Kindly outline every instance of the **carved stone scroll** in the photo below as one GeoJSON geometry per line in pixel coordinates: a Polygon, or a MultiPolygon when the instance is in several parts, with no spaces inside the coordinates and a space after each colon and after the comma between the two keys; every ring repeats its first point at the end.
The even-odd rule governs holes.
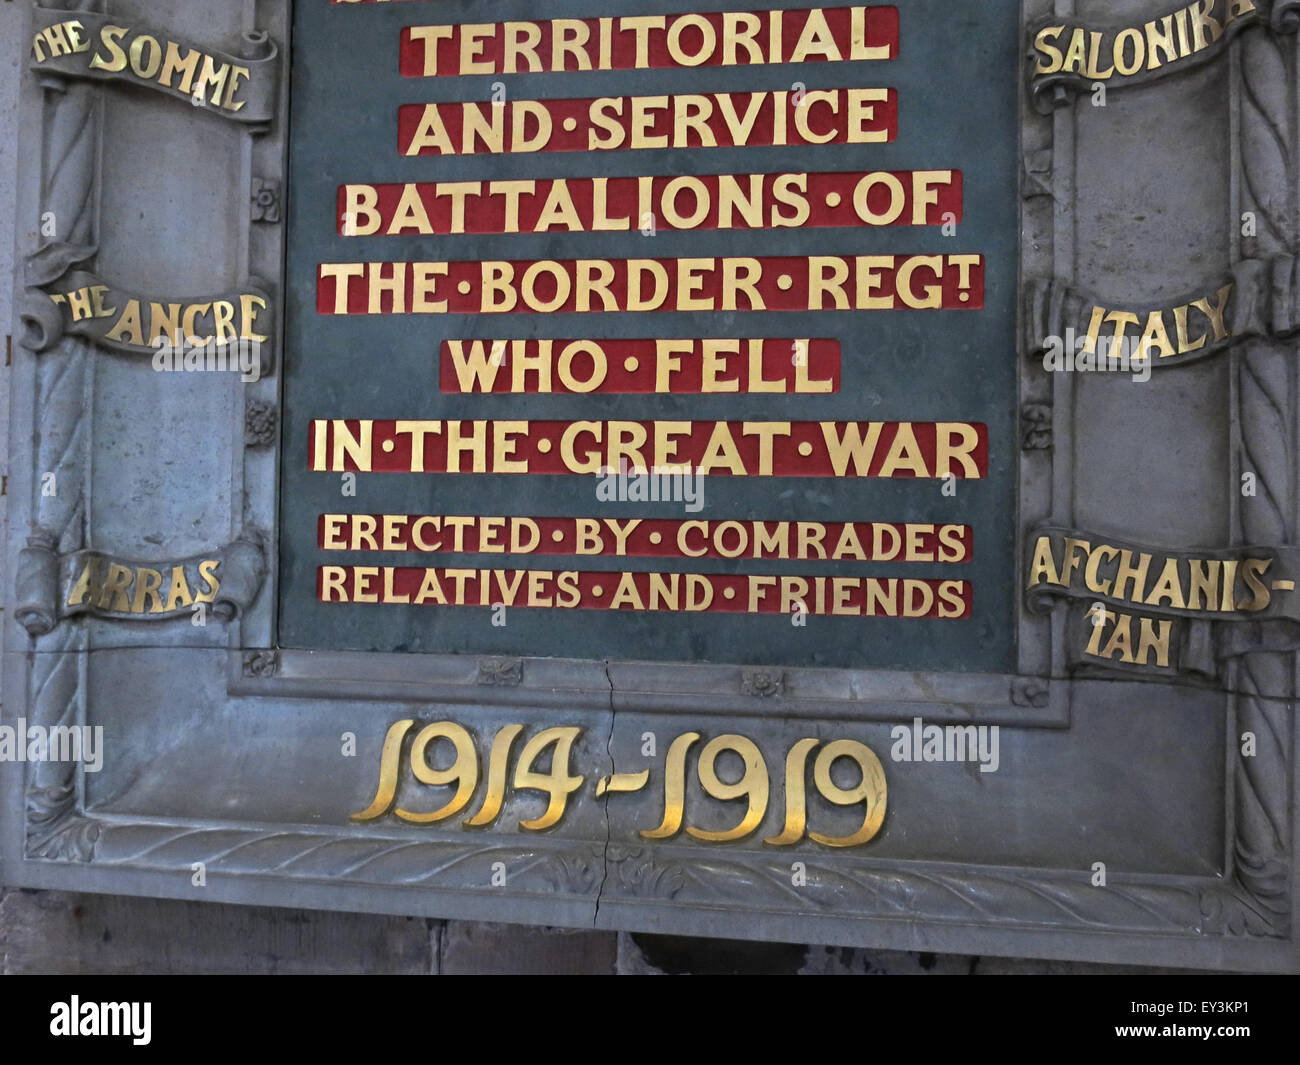
{"type": "Polygon", "coordinates": [[[122,81],[160,92],[232,121],[256,126],[269,124],[275,113],[278,77],[277,48],[265,34],[246,34],[239,57],[212,47],[195,44],[162,31],[88,9],[77,9],[74,16],[61,8],[35,8],[30,60],[31,68],[41,74],[100,81],[122,81]]]}
{"type": "Polygon", "coordinates": [[[1045,369],[1068,369],[1082,356],[1120,361],[1132,369],[1147,364],[1152,371],[1184,366],[1215,355],[1253,338],[1287,339],[1300,331],[1300,263],[1293,255],[1267,259],[1246,259],[1236,264],[1229,275],[1208,281],[1186,296],[1155,304],[1103,299],[1057,280],[1030,280],[1025,287],[1025,350],[1030,359],[1043,359],[1045,369]]]}
{"type": "Polygon", "coordinates": [[[1300,25],[1300,0],[1202,0],[1172,10],[1165,4],[1145,20],[1138,17],[1122,22],[1050,17],[1037,21],[1028,31],[1029,83],[1036,106],[1044,114],[1099,85],[1109,89],[1147,84],[1221,58],[1238,35],[1256,26],[1277,34],[1294,34],[1300,25]]]}

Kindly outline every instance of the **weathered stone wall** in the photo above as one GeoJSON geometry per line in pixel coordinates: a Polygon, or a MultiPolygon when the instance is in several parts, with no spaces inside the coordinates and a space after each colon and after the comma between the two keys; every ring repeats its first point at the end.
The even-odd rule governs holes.
{"type": "Polygon", "coordinates": [[[738,973],[915,975],[1140,972],[1164,970],[863,950],[822,946],[745,943],[393,917],[15,890],[0,896],[0,974],[505,974],[734,974],[738,973]]]}
{"type": "MultiPolygon", "coordinates": [[[[837,947],[759,944],[436,921],[422,919],[13,890],[0,893],[0,974],[269,973],[576,973],[635,974],[669,972],[723,973],[746,972],[829,974],[961,974],[1091,972],[1157,972],[1109,966],[857,950],[837,947]]],[[[13,61],[0,64],[0,327],[7,342],[15,330],[11,302],[15,242],[32,245],[34,220],[16,220],[13,215],[16,151],[15,104],[20,70],[13,61]]],[[[23,4],[0,2],[0,42],[11,55],[17,52],[23,4]]],[[[0,438],[7,439],[8,375],[0,369],[0,438]]]]}

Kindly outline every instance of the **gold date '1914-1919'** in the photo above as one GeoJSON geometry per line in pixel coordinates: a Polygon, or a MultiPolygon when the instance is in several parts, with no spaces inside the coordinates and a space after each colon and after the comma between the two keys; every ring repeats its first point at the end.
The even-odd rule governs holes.
{"type": "MultiPolygon", "coordinates": [[[[815,737],[798,740],[786,753],[784,775],[785,808],[782,832],[762,841],[771,846],[789,846],[807,838],[829,847],[857,847],[872,840],[882,827],[886,811],[887,785],[883,766],[872,749],[855,740],[840,739],[824,744],[815,737]],[[809,830],[807,819],[807,780],[810,758],[816,793],[835,806],[863,805],[863,822],[854,832],[838,836],[809,830]],[[847,787],[833,780],[833,766],[842,759],[857,767],[857,783],[847,787]]],[[[397,806],[403,756],[416,721],[406,718],[390,726],[383,745],[378,786],[372,804],[350,818],[359,822],[375,821],[389,813],[412,825],[443,822],[465,811],[479,787],[483,766],[472,734],[461,724],[445,721],[425,725],[411,739],[408,755],[412,777],[422,785],[455,789],[442,807],[428,811],[413,811],[397,806]],[[433,767],[430,748],[442,740],[456,756],[446,768],[433,767]]],[[[724,734],[707,741],[699,751],[694,771],[705,794],[720,801],[745,800],[745,814],[734,827],[718,831],[687,824],[684,831],[697,840],[718,843],[742,840],[758,830],[768,811],[772,780],[766,758],[755,742],[738,734],[724,734]],[[728,782],[719,775],[718,760],[729,751],[744,766],[738,779],[728,782]]],[[[549,802],[539,817],[519,821],[524,831],[542,831],[556,826],[565,814],[570,796],[588,779],[571,771],[572,753],[583,729],[573,726],[547,728],[526,740],[514,764],[513,790],[544,793],[549,802]],[[537,763],[549,749],[549,770],[538,770],[537,763]]],[[[663,814],[659,826],[639,831],[643,839],[667,840],[681,833],[687,810],[687,759],[702,734],[690,731],[674,738],[666,753],[663,775],[663,814]]],[[[498,820],[505,802],[511,754],[525,726],[511,723],[498,730],[487,753],[486,788],[476,811],[463,822],[465,827],[484,828],[498,820]]],[[[650,782],[651,770],[601,777],[595,784],[595,797],[642,791],[650,782]]]]}

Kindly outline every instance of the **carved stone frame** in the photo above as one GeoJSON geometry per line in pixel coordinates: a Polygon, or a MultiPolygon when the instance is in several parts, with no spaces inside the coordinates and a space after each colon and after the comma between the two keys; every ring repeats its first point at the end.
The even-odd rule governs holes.
{"type": "MultiPolygon", "coordinates": [[[[4,814],[0,874],[9,885],[190,898],[189,870],[202,861],[211,872],[209,900],[899,948],[1250,969],[1288,968],[1300,959],[1294,937],[1294,704],[1252,695],[1257,671],[1295,683],[1295,656],[1271,653],[1241,659],[1228,686],[1223,876],[1118,876],[1104,893],[1090,886],[1088,870],[881,860],[820,852],[798,856],[838,902],[822,905],[790,892],[787,855],[618,844],[594,812],[582,838],[410,830],[389,825],[307,824],[301,820],[231,821],[220,816],[178,818],[163,810],[130,816],[99,811],[83,771],[58,764],[0,766],[4,814]],[[511,889],[495,895],[470,887],[459,872],[466,863],[499,860],[512,867],[511,889]],[[1235,738],[1246,726],[1269,738],[1267,758],[1242,759],[1235,738]]],[[[617,714],[653,717],[760,717],[771,708],[814,720],[975,722],[1019,729],[1067,729],[1101,682],[1070,678],[1064,647],[1065,610],[1040,617],[1019,606],[1017,674],[927,674],[426,655],[324,653],[275,649],[277,560],[272,548],[260,597],[219,636],[174,631],[163,643],[188,664],[221,660],[220,684],[198,679],[195,694],[208,705],[311,709],[344,700],[453,707],[485,719],[501,709],[547,721],[557,711],[612,732],[617,714]]],[[[52,351],[15,360],[11,430],[14,464],[9,557],[17,561],[35,538],[63,553],[94,545],[86,512],[97,445],[92,421],[95,355],[83,341],[67,337],[52,351]],[[56,469],[79,487],[75,497],[41,498],[41,473],[56,469]]],[[[5,626],[5,722],[95,723],[104,711],[90,704],[93,674],[158,669],[155,634],[74,618],[35,638],[21,625],[11,580],[5,626]]],[[[99,121],[115,90],[74,83],[43,91],[29,75],[24,93],[19,219],[54,210],[76,216],[68,241],[93,246],[99,225],[99,121]]],[[[1298,250],[1296,40],[1252,32],[1233,45],[1234,184],[1241,210],[1269,210],[1252,189],[1282,181],[1292,196],[1274,231],[1279,249],[1298,250]],[[1276,154],[1246,131],[1261,123],[1287,137],[1276,154]]],[[[1266,513],[1231,495],[1242,542],[1293,542],[1297,514],[1296,349],[1259,342],[1232,353],[1234,446],[1276,487],[1266,513]]],[[[1024,98],[1021,278],[1073,276],[1075,111],[1068,105],[1039,118],[1024,98]]],[[[1068,527],[1074,514],[1073,382],[1068,374],[1050,379],[1021,358],[1022,448],[1019,465],[1019,540],[1045,519],[1068,527]]],[[[277,529],[280,375],[273,374],[225,402],[230,451],[229,534],[277,529]]],[[[277,192],[287,185],[284,90],[278,124],[262,138],[241,132],[241,154],[230,178],[249,190],[240,226],[249,276],[283,279],[277,192]]],[[[247,30],[267,30],[289,62],[289,0],[225,0],[247,30]]],[[[1074,11],[1073,0],[1025,0],[1023,22],[1074,11]]],[[[59,0],[73,10],[96,10],[105,0],[59,0]]]]}

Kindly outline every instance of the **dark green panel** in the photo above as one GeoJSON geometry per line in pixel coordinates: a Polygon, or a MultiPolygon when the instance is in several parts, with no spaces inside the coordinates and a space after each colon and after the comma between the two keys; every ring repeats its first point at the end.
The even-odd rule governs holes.
{"type": "Polygon", "coordinates": [[[935,0],[900,0],[902,54],[892,62],[409,79],[397,72],[398,29],[408,24],[764,8],[765,4],[556,2],[545,6],[513,1],[446,4],[299,5],[294,28],[281,528],[280,643],[285,647],[726,662],[796,666],[1001,671],[1012,665],[1016,473],[1016,346],[1019,3],[1011,0],[960,6],[935,0]],[[313,418],[635,420],[966,421],[988,424],[991,455],[987,480],[959,482],[956,498],[943,497],[938,482],[800,478],[711,478],[700,514],[684,514],[680,505],[598,503],[594,476],[361,475],[356,498],[341,497],[339,475],[308,472],[309,426],[313,418]],[[800,255],[983,253],[987,260],[985,308],[981,311],[332,317],[314,311],[315,275],[320,262],[356,261],[800,255]],[[955,237],[934,229],[856,228],[683,233],[342,238],[334,234],[335,193],[339,183],[770,172],[903,170],[955,168],[964,173],[965,217],[955,237]],[[406,159],[397,154],[396,114],[399,104],[486,99],[498,79],[514,99],[669,93],[886,86],[900,90],[899,139],[886,145],[603,152],[406,159]],[[609,569],[966,579],[974,584],[974,614],[961,621],[811,617],[802,629],[783,616],[516,609],[496,628],[487,609],[324,604],[316,601],[316,569],[321,564],[609,569]],[[966,523],[974,527],[975,561],[962,566],[841,564],[328,553],[316,549],[317,517],[324,512],[966,523]],[[843,388],[833,396],[442,396],[437,389],[437,351],[444,338],[838,337],[843,347],[843,388]]]}

